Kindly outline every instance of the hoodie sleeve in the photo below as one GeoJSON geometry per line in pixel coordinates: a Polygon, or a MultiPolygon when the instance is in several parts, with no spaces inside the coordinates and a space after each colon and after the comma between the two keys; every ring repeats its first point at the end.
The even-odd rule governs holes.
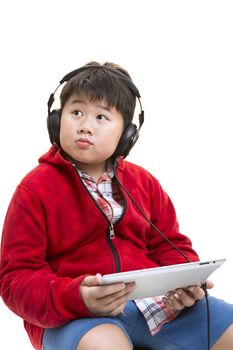
{"type": "Polygon", "coordinates": [[[80,284],[85,276],[81,276],[77,278],[63,278],[58,276],[52,272],[46,258],[47,242],[46,227],[46,218],[42,204],[32,193],[21,186],[16,191],[9,206],[3,229],[1,249],[0,272],[0,293],[5,303],[12,311],[25,320],[38,326],[44,328],[55,327],[65,323],[73,319],[81,317],[93,317],[86,307],[80,295],[80,284]]]}

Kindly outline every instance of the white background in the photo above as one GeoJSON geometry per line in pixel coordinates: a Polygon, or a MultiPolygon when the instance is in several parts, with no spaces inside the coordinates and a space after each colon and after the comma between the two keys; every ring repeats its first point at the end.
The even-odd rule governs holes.
{"type": "MultiPolygon", "coordinates": [[[[233,303],[232,290],[233,285],[232,276],[233,259],[232,254],[232,216],[233,176],[232,161],[233,67],[233,10],[232,1],[180,0],[142,1],[134,0],[64,1],[54,0],[42,1],[20,0],[9,0],[0,6],[1,60],[0,71],[1,125],[0,129],[1,169],[0,194],[0,222],[2,226],[8,203],[18,182],[37,162],[37,158],[46,151],[50,145],[46,129],[47,99],[64,74],[92,60],[103,61],[107,60],[123,65],[131,74],[142,96],[142,101],[145,112],[145,122],[138,142],[128,158],[150,170],[159,180],[172,199],[177,211],[181,231],[190,236],[201,259],[227,257],[229,261],[212,276],[216,286],[212,293],[233,303]]],[[[20,319],[7,309],[0,300],[0,348],[7,350],[19,349],[28,350],[32,349],[20,319]]]]}

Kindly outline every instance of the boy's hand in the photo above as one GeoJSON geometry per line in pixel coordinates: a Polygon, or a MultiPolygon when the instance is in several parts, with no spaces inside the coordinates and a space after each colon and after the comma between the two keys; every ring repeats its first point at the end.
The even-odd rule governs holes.
{"type": "MultiPolygon", "coordinates": [[[[168,293],[166,297],[163,298],[163,301],[166,307],[173,311],[178,311],[183,309],[186,307],[190,307],[194,305],[196,301],[201,299],[203,298],[205,294],[202,288],[198,286],[191,286],[184,289],[178,289],[174,291],[168,293]]],[[[207,289],[211,289],[214,286],[212,281],[208,280],[207,279],[206,284],[207,289]]]]}
{"type": "Polygon", "coordinates": [[[89,276],[85,277],[80,287],[80,292],[84,302],[87,307],[89,311],[98,316],[116,316],[122,313],[128,300],[127,298],[130,292],[132,292],[136,286],[135,283],[123,284],[125,283],[117,283],[108,285],[100,286],[99,283],[102,275],[98,274],[95,276],[89,276]]]}

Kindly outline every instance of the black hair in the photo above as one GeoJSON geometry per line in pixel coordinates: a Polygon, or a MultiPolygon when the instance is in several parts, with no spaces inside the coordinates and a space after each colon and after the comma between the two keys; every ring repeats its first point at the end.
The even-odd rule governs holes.
{"type": "Polygon", "coordinates": [[[70,97],[75,94],[82,96],[84,95],[91,102],[100,101],[104,99],[109,108],[115,107],[117,111],[122,114],[124,121],[124,126],[126,126],[132,121],[134,113],[136,101],[136,97],[121,77],[108,69],[105,70],[104,67],[110,67],[111,69],[115,69],[122,73],[129,79],[131,78],[128,72],[120,66],[113,63],[107,62],[103,64],[96,62],[89,62],[84,66],[93,65],[101,65],[104,69],[97,69],[91,68],[80,72],[75,76],[69,80],[63,88],[60,96],[61,106],[61,110],[63,109],[65,104],[70,97]]]}

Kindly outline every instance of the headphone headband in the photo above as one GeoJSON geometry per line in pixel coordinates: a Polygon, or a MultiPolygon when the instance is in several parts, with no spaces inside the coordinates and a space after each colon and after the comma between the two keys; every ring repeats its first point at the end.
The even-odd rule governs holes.
{"type": "Polygon", "coordinates": [[[118,70],[107,66],[99,65],[86,65],[70,72],[63,77],[60,81],[59,84],[54,91],[50,96],[48,101],[47,103],[48,109],[48,113],[50,113],[50,110],[54,101],[54,96],[59,87],[65,82],[67,82],[75,76],[79,74],[80,72],[85,71],[91,69],[98,69],[105,70],[109,71],[123,79],[124,81],[132,92],[138,99],[140,104],[141,109],[142,111],[142,108],[140,98],[141,97],[139,91],[135,85],[130,78],[118,70]]]}
{"type": "Polygon", "coordinates": [[[86,65],[70,72],[63,77],[60,82],[60,85],[69,80],[81,72],[86,70],[93,69],[97,69],[106,70],[112,72],[112,73],[117,75],[122,78],[126,81],[128,86],[132,91],[136,97],[140,98],[141,97],[139,91],[130,78],[120,71],[116,69],[114,69],[108,66],[98,65],[86,65]]]}

